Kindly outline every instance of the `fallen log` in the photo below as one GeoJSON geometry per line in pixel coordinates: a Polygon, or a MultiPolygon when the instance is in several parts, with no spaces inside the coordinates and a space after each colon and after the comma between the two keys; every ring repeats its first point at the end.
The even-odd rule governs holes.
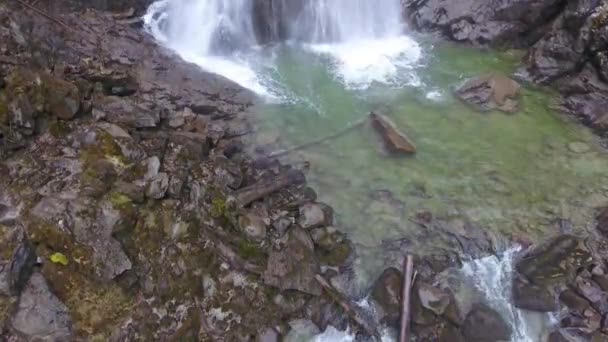
{"type": "Polygon", "coordinates": [[[356,128],[361,126],[367,121],[367,117],[365,117],[349,125],[343,129],[330,135],[302,144],[296,146],[291,148],[280,150],[273,152],[268,155],[269,158],[277,158],[283,156],[292,152],[308,148],[337,138],[342,136],[356,128]]]}
{"type": "Polygon", "coordinates": [[[338,304],[342,307],[346,314],[370,336],[375,337],[379,342],[381,339],[380,335],[376,328],[365,319],[361,311],[356,305],[356,304],[349,300],[323,278],[321,275],[317,274],[315,277],[320,284],[331,298],[338,304]]]}
{"type": "Polygon", "coordinates": [[[295,170],[290,170],[283,173],[270,180],[259,182],[250,186],[237,191],[234,197],[236,203],[239,208],[244,207],[259,199],[261,199],[283,188],[293,184],[302,184],[305,180],[304,176],[301,171],[295,170]]]}
{"type": "Polygon", "coordinates": [[[372,126],[378,133],[381,137],[387,150],[391,153],[396,154],[412,154],[416,153],[416,147],[412,141],[403,133],[398,130],[395,125],[390,119],[383,115],[372,112],[370,115],[372,126]]]}
{"type": "Polygon", "coordinates": [[[400,337],[400,342],[405,342],[409,341],[408,336],[408,332],[410,317],[410,297],[411,289],[413,281],[413,256],[408,254],[404,263],[404,278],[402,292],[401,318],[400,337]]]}

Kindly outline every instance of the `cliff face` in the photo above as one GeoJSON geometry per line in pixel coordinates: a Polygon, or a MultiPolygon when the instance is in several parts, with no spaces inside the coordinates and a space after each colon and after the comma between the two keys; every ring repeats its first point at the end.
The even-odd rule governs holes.
{"type": "Polygon", "coordinates": [[[332,213],[319,203],[300,172],[271,159],[252,160],[244,151],[243,137],[252,131],[245,113],[255,96],[229,81],[182,61],[118,15],[91,9],[74,11],[73,3],[55,2],[49,8],[50,19],[14,2],[0,3],[0,261],[0,340],[19,341],[37,340],[56,341],[87,340],[121,341],[166,340],[238,341],[262,336],[273,341],[289,330],[287,323],[309,311],[319,325],[342,324],[340,313],[324,314],[332,304],[323,296],[315,277],[323,269],[344,270],[352,260],[353,246],[339,231],[325,227],[332,224],[332,213]]]}

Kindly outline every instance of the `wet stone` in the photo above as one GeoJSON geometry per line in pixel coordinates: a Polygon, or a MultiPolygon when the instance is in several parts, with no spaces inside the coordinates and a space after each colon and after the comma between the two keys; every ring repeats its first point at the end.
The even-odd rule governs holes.
{"type": "Polygon", "coordinates": [[[591,147],[587,144],[583,142],[572,142],[567,145],[569,151],[573,153],[579,153],[577,154],[584,153],[590,151],[591,147]]]}
{"type": "Polygon", "coordinates": [[[482,304],[476,304],[467,316],[463,324],[462,331],[466,341],[473,342],[491,342],[506,341],[510,340],[511,334],[511,329],[498,312],[482,304]]]}

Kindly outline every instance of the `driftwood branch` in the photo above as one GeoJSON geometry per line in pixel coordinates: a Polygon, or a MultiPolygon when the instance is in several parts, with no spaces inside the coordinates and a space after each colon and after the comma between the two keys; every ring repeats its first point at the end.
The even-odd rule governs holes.
{"type": "Polygon", "coordinates": [[[367,116],[352,124],[339,131],[327,136],[293,147],[286,149],[280,150],[270,153],[268,157],[273,158],[277,158],[283,156],[292,152],[304,149],[335,139],[344,135],[354,129],[361,126],[367,121],[368,117],[367,116]]]}
{"type": "Polygon", "coordinates": [[[265,197],[291,184],[301,184],[304,180],[304,176],[300,171],[294,170],[290,170],[277,176],[271,180],[259,182],[248,187],[241,189],[234,195],[236,203],[238,207],[244,207],[257,200],[265,197]]]}
{"type": "Polygon", "coordinates": [[[411,289],[413,281],[413,255],[407,255],[404,265],[404,277],[402,293],[401,320],[400,338],[399,342],[405,342],[409,341],[408,336],[408,329],[410,318],[410,297],[411,289]]]}
{"type": "Polygon", "coordinates": [[[15,0],[23,6],[28,8],[38,14],[44,17],[49,20],[54,22],[70,31],[76,31],[71,27],[69,26],[65,23],[53,17],[45,12],[22,0],[15,0]]]}
{"type": "Polygon", "coordinates": [[[347,315],[357,324],[369,335],[376,338],[378,340],[380,340],[380,335],[375,327],[366,320],[358,307],[343,295],[323,278],[321,275],[317,274],[315,277],[316,279],[334,301],[341,306],[347,315]]]}

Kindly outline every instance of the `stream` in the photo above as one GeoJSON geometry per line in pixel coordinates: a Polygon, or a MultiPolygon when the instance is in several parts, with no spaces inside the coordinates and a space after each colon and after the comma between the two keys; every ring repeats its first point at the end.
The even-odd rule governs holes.
{"type": "MultiPolygon", "coordinates": [[[[384,152],[375,132],[366,124],[327,142],[287,154],[286,161],[306,168],[309,184],[318,191],[319,199],[335,208],[335,224],[355,242],[358,257],[354,263],[356,287],[364,291],[387,266],[399,266],[405,250],[421,255],[446,255],[471,260],[453,274],[463,285],[458,297],[464,302],[479,298],[495,308],[514,327],[513,342],[539,342],[552,317],[515,310],[509,303],[512,263],[520,248],[561,233],[585,234],[595,207],[608,200],[608,189],[599,189],[596,185],[607,180],[608,156],[593,132],[552,110],[552,94],[547,90],[524,85],[519,112],[513,114],[477,112],[452,96],[453,89],[465,79],[488,72],[514,73],[522,56],[521,51],[484,51],[454,45],[411,33],[401,19],[400,0],[302,0],[297,16],[285,19],[292,11],[286,3],[270,11],[275,19],[266,35],[282,42],[271,44],[262,43],[251,15],[251,0],[162,0],[152,5],[145,17],[147,30],[162,44],[176,51],[182,58],[228,78],[260,95],[261,101],[255,108],[255,153],[266,153],[303,144],[333,134],[376,110],[388,116],[417,144],[417,155],[410,157],[393,157],[384,152]],[[438,224],[423,224],[430,219],[438,224]]],[[[352,336],[332,329],[317,337],[316,341],[353,341],[352,336]]]]}

